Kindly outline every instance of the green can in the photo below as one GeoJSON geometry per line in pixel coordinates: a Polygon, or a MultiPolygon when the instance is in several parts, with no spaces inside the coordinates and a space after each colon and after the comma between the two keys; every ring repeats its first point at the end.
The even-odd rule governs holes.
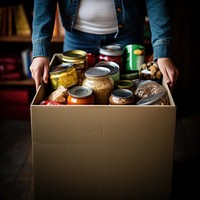
{"type": "Polygon", "coordinates": [[[135,44],[129,44],[131,45],[126,45],[125,48],[125,70],[128,71],[138,71],[140,66],[145,62],[145,47],[141,45],[135,44]]]}

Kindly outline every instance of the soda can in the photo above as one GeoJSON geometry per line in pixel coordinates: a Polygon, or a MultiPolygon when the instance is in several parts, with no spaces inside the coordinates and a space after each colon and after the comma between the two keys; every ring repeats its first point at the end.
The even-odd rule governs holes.
{"type": "Polygon", "coordinates": [[[145,47],[141,45],[135,44],[129,44],[131,45],[126,45],[125,48],[125,70],[128,71],[138,71],[140,66],[145,62],[145,47]]]}

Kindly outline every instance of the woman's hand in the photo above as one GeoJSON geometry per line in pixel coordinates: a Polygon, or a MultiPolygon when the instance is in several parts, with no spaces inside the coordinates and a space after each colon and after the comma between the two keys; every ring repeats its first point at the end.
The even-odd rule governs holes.
{"type": "Polygon", "coordinates": [[[48,83],[48,79],[49,75],[48,76],[49,68],[49,59],[46,57],[35,57],[32,61],[32,63],[30,67],[31,75],[32,73],[32,78],[33,78],[35,82],[36,90],[37,90],[43,79],[44,83],[48,83]]]}
{"type": "Polygon", "coordinates": [[[179,74],[178,70],[170,58],[159,58],[157,61],[157,63],[162,74],[164,79],[168,85],[171,91],[172,91],[175,84],[178,78],[179,74]]]}

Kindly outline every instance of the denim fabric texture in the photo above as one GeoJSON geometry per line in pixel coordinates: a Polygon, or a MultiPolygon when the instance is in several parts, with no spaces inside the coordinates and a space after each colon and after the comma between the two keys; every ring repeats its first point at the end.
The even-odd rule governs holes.
{"type": "Polygon", "coordinates": [[[63,47],[63,51],[75,49],[81,49],[93,53],[97,52],[101,45],[113,43],[118,43],[124,46],[128,44],[143,44],[143,32],[145,15],[147,14],[149,18],[152,38],[151,39],[154,55],[154,59],[171,56],[170,44],[172,39],[171,36],[171,22],[169,10],[167,3],[167,0],[113,0],[115,3],[115,7],[118,25],[118,30],[116,33],[104,35],[98,35],[81,32],[74,29],[74,26],[78,10],[80,0],[42,0],[44,1],[34,0],[34,12],[32,39],[33,57],[42,56],[49,57],[50,43],[52,36],[55,18],[56,4],[58,2],[63,25],[66,30],[66,35],[63,47]]]}

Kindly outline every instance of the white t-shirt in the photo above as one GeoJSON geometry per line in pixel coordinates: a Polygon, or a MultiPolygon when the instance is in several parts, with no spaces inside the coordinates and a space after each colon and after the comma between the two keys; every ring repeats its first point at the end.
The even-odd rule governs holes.
{"type": "Polygon", "coordinates": [[[98,34],[108,34],[117,32],[118,29],[117,24],[116,12],[115,9],[114,0],[81,0],[74,28],[81,31],[89,33],[98,34]]]}

